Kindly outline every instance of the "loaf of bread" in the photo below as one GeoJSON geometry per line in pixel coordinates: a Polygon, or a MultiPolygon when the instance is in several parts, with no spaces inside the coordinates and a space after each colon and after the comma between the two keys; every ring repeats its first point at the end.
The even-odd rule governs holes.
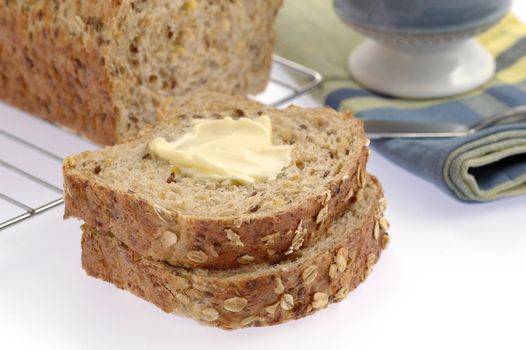
{"type": "Polygon", "coordinates": [[[88,274],[112,283],[120,288],[125,289],[154,304],[166,312],[182,315],[193,318],[205,324],[226,329],[272,325],[306,316],[346,297],[348,293],[367,277],[389,240],[386,230],[388,225],[383,216],[385,205],[381,188],[375,177],[367,176],[365,187],[359,191],[361,198],[350,207],[344,216],[334,222],[329,228],[326,237],[307,249],[299,251],[294,260],[273,264],[259,264],[227,270],[186,269],[174,267],[139,255],[108,232],[101,232],[87,226],[83,226],[82,253],[82,264],[88,274]]]}
{"type": "Polygon", "coordinates": [[[93,152],[87,152],[67,158],[64,163],[65,217],[82,218],[90,228],[112,233],[115,237],[140,255],[179,266],[194,268],[231,268],[246,264],[269,263],[295,258],[299,250],[313,245],[326,236],[328,227],[355,201],[365,183],[365,168],[368,155],[367,141],[361,121],[325,108],[311,109],[292,107],[282,110],[267,107],[244,98],[207,93],[190,98],[175,109],[165,108],[162,122],[155,127],[144,130],[136,140],[93,152]],[[284,168],[275,180],[243,185],[198,179],[182,174],[173,174],[170,163],[151,154],[147,145],[154,137],[161,136],[173,141],[188,131],[195,120],[222,118],[228,116],[254,118],[264,114],[269,116],[272,122],[272,140],[275,145],[288,144],[292,147],[290,164],[284,168]]]}
{"type": "Polygon", "coordinates": [[[140,127],[155,120],[156,110],[163,99],[169,96],[177,98],[202,89],[244,95],[261,91],[267,82],[274,40],[273,23],[282,0],[218,0],[214,1],[190,0],[47,1],[41,0],[29,1],[14,0],[0,2],[0,99],[18,107],[74,130],[101,144],[112,144],[136,133],[140,127]]]}

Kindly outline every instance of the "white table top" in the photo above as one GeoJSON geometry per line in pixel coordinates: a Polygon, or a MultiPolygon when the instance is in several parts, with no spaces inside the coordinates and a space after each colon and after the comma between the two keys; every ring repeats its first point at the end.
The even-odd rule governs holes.
{"type": "MultiPolygon", "coordinates": [[[[408,349],[522,349],[526,348],[524,332],[526,313],[526,200],[524,196],[486,204],[462,204],[446,196],[432,185],[406,172],[373,152],[367,169],[379,177],[384,186],[389,204],[387,216],[391,222],[391,243],[368,279],[344,300],[308,318],[274,327],[228,332],[201,326],[194,321],[166,314],[149,304],[109,284],[86,276],[80,265],[80,221],[62,221],[62,206],[0,232],[0,349],[230,349],[324,349],[328,348],[367,349],[403,348],[408,349]]],[[[40,145],[62,156],[95,147],[89,143],[15,110],[0,104],[1,126],[31,136],[40,145]]],[[[51,183],[60,186],[60,164],[31,164],[51,183]]],[[[5,147],[0,154],[22,163],[27,159],[19,152],[6,153],[5,147]]],[[[515,5],[517,13],[526,18],[526,3],[517,1],[515,5]]],[[[309,106],[315,103],[308,96],[295,100],[296,104],[309,106]]],[[[0,183],[0,193],[10,187],[0,183]]],[[[32,191],[28,184],[27,193],[30,200],[32,191]]],[[[0,174],[4,180],[9,174],[0,174]]]]}

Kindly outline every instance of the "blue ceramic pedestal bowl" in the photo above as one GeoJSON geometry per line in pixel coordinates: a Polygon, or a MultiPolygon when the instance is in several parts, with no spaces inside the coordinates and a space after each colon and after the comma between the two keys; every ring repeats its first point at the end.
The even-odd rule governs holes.
{"type": "Polygon", "coordinates": [[[354,50],[349,59],[349,68],[354,78],[370,89],[392,95],[409,98],[432,98],[454,95],[474,89],[489,80],[494,75],[495,65],[493,57],[472,38],[495,24],[509,11],[511,0],[333,0],[336,13],[352,28],[371,38],[354,50]]]}

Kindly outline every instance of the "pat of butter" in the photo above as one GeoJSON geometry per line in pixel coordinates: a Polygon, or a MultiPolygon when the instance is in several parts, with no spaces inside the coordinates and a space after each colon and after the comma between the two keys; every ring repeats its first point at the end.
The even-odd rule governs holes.
{"type": "Polygon", "coordinates": [[[181,172],[197,178],[209,179],[218,181],[227,180],[244,184],[270,180],[275,179],[281,170],[291,162],[291,145],[273,145],[271,138],[272,127],[270,118],[264,115],[254,119],[242,118],[234,121],[231,117],[215,120],[201,120],[197,121],[190,132],[185,134],[175,141],[171,142],[159,137],[152,140],[149,144],[150,151],[159,157],[170,162],[178,168],[181,172]]]}

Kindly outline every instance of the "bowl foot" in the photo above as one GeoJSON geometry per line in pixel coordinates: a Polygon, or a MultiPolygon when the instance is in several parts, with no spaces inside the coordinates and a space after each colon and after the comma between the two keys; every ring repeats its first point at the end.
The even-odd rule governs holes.
{"type": "Polygon", "coordinates": [[[486,83],[495,74],[495,59],[475,39],[471,39],[457,42],[427,44],[429,43],[400,44],[399,46],[387,45],[369,39],[360,45],[350,54],[348,63],[351,74],[354,79],[369,89],[385,94],[404,98],[425,99],[445,97],[460,94],[474,89],[486,83]]]}

